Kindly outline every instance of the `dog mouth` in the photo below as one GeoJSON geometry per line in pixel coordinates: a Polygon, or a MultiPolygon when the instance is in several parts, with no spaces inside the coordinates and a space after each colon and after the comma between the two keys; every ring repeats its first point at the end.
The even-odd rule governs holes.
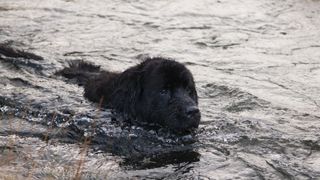
{"type": "Polygon", "coordinates": [[[171,121],[174,121],[179,122],[173,125],[168,125],[169,129],[170,129],[176,134],[189,134],[194,132],[198,129],[201,116],[199,115],[195,117],[186,117],[188,116],[179,119],[179,120],[176,119],[171,121]]]}

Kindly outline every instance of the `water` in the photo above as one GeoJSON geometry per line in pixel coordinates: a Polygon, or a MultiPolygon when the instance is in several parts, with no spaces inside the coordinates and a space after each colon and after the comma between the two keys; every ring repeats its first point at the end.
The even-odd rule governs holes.
{"type": "Polygon", "coordinates": [[[128,178],[147,179],[320,179],[320,31],[320,2],[315,0],[286,0],[282,1],[268,0],[228,0],[175,1],[163,0],[159,1],[53,0],[16,1],[2,0],[0,4],[0,43],[13,48],[35,53],[44,59],[33,57],[26,58],[8,57],[0,54],[0,108],[1,112],[0,139],[0,179],[22,179],[28,177],[32,179],[42,179],[46,178],[61,179],[79,178],[86,179],[124,179],[128,178]],[[198,132],[194,135],[179,137],[162,132],[157,132],[139,127],[126,127],[114,122],[114,115],[108,110],[100,111],[98,106],[89,102],[82,97],[83,88],[68,83],[52,74],[66,65],[66,60],[81,59],[92,62],[110,70],[121,71],[140,62],[144,56],[161,56],[174,58],[178,61],[187,65],[194,75],[197,87],[202,115],[202,121],[198,132]]]}

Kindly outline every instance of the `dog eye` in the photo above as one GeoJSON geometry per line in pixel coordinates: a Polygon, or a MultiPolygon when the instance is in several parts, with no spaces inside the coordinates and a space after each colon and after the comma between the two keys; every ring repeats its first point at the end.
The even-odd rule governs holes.
{"type": "Polygon", "coordinates": [[[162,89],[161,91],[160,89],[160,94],[165,95],[169,93],[169,90],[167,89],[162,89]]]}

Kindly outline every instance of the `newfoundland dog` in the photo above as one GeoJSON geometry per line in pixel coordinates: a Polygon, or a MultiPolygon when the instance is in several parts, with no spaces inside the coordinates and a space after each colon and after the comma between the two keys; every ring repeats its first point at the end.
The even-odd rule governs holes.
{"type": "Polygon", "coordinates": [[[198,98],[193,77],[190,71],[182,64],[173,60],[158,57],[156,58],[148,58],[143,62],[128,69],[121,73],[112,72],[101,70],[100,67],[83,61],[71,61],[67,67],[57,72],[57,74],[76,81],[80,85],[84,85],[84,96],[91,101],[96,102],[100,102],[105,107],[112,108],[121,113],[129,117],[130,122],[137,122],[141,124],[155,125],[163,127],[177,133],[188,132],[198,127],[200,119],[200,112],[198,108],[198,98]]]}

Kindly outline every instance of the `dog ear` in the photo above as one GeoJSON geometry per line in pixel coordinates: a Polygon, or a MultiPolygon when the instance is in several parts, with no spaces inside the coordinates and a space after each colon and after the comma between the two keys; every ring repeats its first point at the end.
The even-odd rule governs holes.
{"type": "Polygon", "coordinates": [[[119,75],[119,78],[116,83],[117,83],[114,87],[116,88],[113,93],[111,99],[112,99],[112,103],[115,109],[120,110],[118,111],[129,113],[126,115],[133,116],[130,118],[136,118],[137,114],[136,115],[137,110],[136,108],[139,101],[139,99],[143,91],[143,72],[138,68],[140,67],[134,67],[125,71],[119,75]]]}

